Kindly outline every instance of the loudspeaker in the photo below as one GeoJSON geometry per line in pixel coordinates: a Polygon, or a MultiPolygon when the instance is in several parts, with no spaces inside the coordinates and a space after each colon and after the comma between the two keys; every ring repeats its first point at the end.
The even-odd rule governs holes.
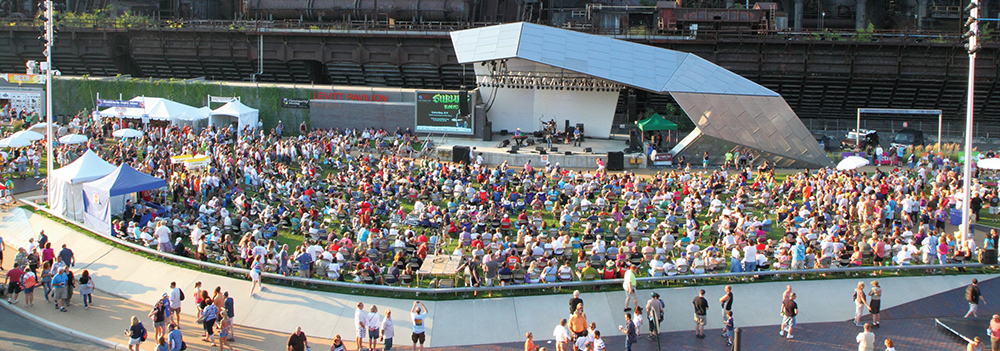
{"type": "Polygon", "coordinates": [[[467,91],[465,86],[460,87],[459,95],[460,115],[467,116],[471,114],[469,101],[469,95],[467,91]]]}
{"type": "Polygon", "coordinates": [[[470,147],[464,146],[453,146],[453,163],[470,163],[469,157],[470,147]]]}
{"type": "Polygon", "coordinates": [[[624,170],[624,152],[608,152],[607,156],[607,160],[606,167],[608,171],[620,171],[624,170]]]}
{"type": "Polygon", "coordinates": [[[981,260],[982,264],[994,265],[998,263],[997,249],[984,249],[982,253],[981,260]]]}
{"type": "Polygon", "coordinates": [[[558,147],[551,147],[550,151],[554,152],[558,152],[558,150],[559,152],[558,147]]]}
{"type": "Polygon", "coordinates": [[[635,130],[630,131],[629,145],[629,149],[632,150],[638,150],[640,146],[640,138],[641,138],[636,130],[635,130]]]}
{"type": "Polygon", "coordinates": [[[545,148],[541,146],[539,146],[535,148],[538,153],[543,155],[547,154],[545,148]]]}
{"type": "Polygon", "coordinates": [[[499,132],[501,136],[505,136],[509,134],[509,131],[505,129],[503,129],[499,132]]]}
{"type": "Polygon", "coordinates": [[[484,122],[483,135],[483,141],[492,141],[492,122],[486,122],[485,124],[484,122]]]}
{"type": "Polygon", "coordinates": [[[498,147],[500,148],[504,148],[508,147],[511,143],[509,139],[504,139],[499,145],[498,147]]]}
{"type": "Polygon", "coordinates": [[[589,147],[586,147],[584,150],[585,153],[592,153],[593,151],[593,149],[589,147]]]}
{"type": "Polygon", "coordinates": [[[535,143],[534,139],[530,138],[527,138],[525,141],[526,145],[530,146],[535,144],[535,143]]]}
{"type": "Polygon", "coordinates": [[[637,108],[637,100],[636,95],[630,92],[627,98],[627,122],[633,122],[638,121],[637,108]]]}
{"type": "Polygon", "coordinates": [[[577,123],[576,125],[576,129],[580,131],[582,133],[586,132],[585,131],[584,127],[584,123],[577,123]]]}
{"type": "Polygon", "coordinates": [[[572,155],[572,152],[571,151],[567,151],[566,150],[565,155],[572,155]]]}

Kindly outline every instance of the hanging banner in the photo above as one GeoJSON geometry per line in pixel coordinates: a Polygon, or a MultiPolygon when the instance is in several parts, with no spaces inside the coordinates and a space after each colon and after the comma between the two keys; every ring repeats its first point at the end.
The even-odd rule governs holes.
{"type": "Polygon", "coordinates": [[[97,99],[97,107],[110,107],[133,108],[144,108],[144,104],[142,101],[120,100],[113,100],[97,99]]]}
{"type": "Polygon", "coordinates": [[[239,100],[239,98],[235,97],[233,97],[213,96],[209,95],[209,101],[212,103],[227,103],[233,101],[239,100]]]}
{"type": "Polygon", "coordinates": [[[10,83],[15,84],[45,84],[46,75],[30,74],[0,74],[0,78],[1,78],[10,83]]]}

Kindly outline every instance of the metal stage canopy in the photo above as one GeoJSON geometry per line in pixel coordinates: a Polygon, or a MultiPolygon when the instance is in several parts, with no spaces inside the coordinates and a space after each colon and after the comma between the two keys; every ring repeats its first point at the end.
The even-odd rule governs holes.
{"type": "Polygon", "coordinates": [[[699,160],[705,151],[714,156],[713,161],[722,161],[720,155],[736,147],[752,149],[777,166],[798,168],[832,166],[832,162],[809,131],[779,94],[693,54],[562,29],[528,23],[513,23],[452,32],[451,36],[459,63],[470,63],[518,59],[556,68],[659,94],[670,94],[696,125],[696,130],[673,149],[673,154],[699,160]]]}

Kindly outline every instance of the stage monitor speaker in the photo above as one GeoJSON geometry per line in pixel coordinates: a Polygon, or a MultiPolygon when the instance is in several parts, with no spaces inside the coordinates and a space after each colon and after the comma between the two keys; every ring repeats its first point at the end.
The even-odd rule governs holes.
{"type": "Polygon", "coordinates": [[[484,122],[483,135],[483,141],[492,141],[492,133],[493,135],[492,128],[492,122],[486,122],[485,124],[484,122]]]}
{"type": "Polygon", "coordinates": [[[559,151],[558,147],[551,147],[550,151],[554,152],[558,152],[559,151]]]}
{"type": "Polygon", "coordinates": [[[526,145],[530,146],[535,144],[535,140],[531,138],[526,138],[525,141],[526,145]]]}
{"type": "Polygon", "coordinates": [[[994,265],[998,263],[997,249],[984,249],[982,253],[981,259],[980,263],[990,265],[994,265]]]}
{"type": "Polygon", "coordinates": [[[501,129],[503,130],[499,130],[501,131],[499,132],[501,136],[507,136],[509,133],[509,131],[505,129],[501,129]]]}
{"type": "Polygon", "coordinates": [[[566,150],[565,155],[572,155],[572,152],[571,151],[567,151],[566,150]]]}
{"type": "Polygon", "coordinates": [[[513,145],[512,147],[511,145],[511,150],[514,151],[518,151],[520,148],[521,147],[517,145],[513,145]]]}
{"type": "Polygon", "coordinates": [[[593,151],[594,150],[590,147],[586,147],[585,149],[584,147],[584,152],[587,153],[592,153],[593,151]]]}
{"type": "Polygon", "coordinates": [[[460,115],[467,116],[471,114],[469,101],[469,96],[468,92],[465,87],[466,86],[461,86],[459,93],[459,99],[460,115]]]}
{"type": "Polygon", "coordinates": [[[547,154],[545,148],[541,146],[538,146],[534,149],[538,152],[543,155],[547,154]]]}
{"type": "Polygon", "coordinates": [[[634,122],[638,121],[637,100],[636,96],[630,92],[627,98],[627,118],[628,118],[627,122],[634,122]]]}
{"type": "Polygon", "coordinates": [[[470,163],[469,157],[470,147],[466,146],[453,146],[453,163],[470,163]]]}
{"type": "Polygon", "coordinates": [[[607,157],[607,161],[606,166],[607,170],[612,171],[620,171],[624,170],[624,152],[608,152],[607,157]]]}

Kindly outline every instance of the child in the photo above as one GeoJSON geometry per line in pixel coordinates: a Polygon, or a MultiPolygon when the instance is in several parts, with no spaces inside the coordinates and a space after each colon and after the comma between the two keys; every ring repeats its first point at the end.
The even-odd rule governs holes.
{"type": "Polygon", "coordinates": [[[726,335],[728,339],[727,342],[727,346],[732,346],[733,337],[734,333],[734,324],[733,313],[731,310],[727,312],[727,318],[725,327],[726,329],[726,335]]]}

